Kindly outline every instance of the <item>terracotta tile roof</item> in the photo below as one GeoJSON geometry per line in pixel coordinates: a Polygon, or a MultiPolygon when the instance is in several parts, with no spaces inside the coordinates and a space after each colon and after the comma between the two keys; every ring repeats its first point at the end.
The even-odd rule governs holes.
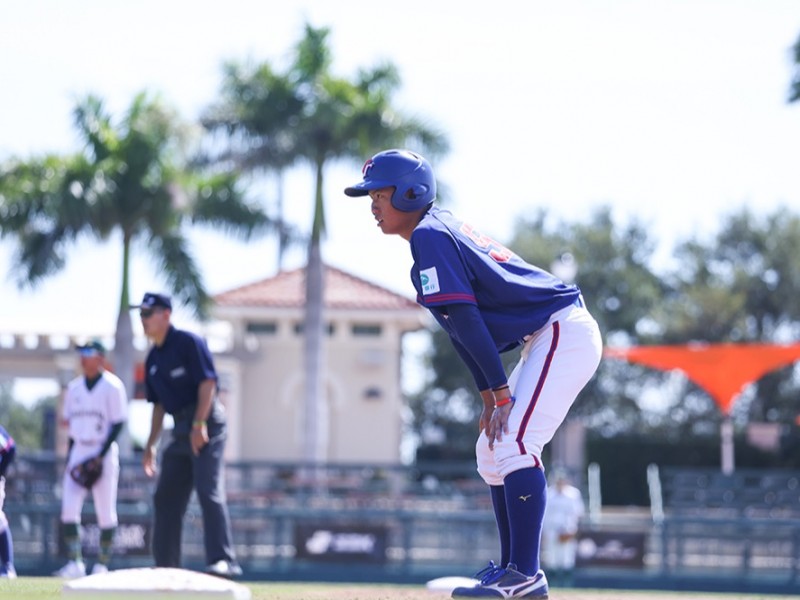
{"type": "MultiPolygon", "coordinates": [[[[370,282],[331,266],[325,266],[325,307],[331,309],[408,310],[420,309],[419,305],[407,298],[370,282]]],[[[252,283],[220,293],[213,298],[218,306],[232,306],[294,308],[301,307],[305,305],[304,268],[281,272],[273,277],[252,283]]]]}

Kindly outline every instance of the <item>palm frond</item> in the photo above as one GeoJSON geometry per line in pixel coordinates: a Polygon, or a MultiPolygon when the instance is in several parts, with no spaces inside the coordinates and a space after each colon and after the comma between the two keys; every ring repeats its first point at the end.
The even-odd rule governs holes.
{"type": "Polygon", "coordinates": [[[235,176],[228,174],[218,174],[202,179],[196,183],[197,190],[191,215],[191,223],[203,224],[247,240],[257,233],[269,232],[278,233],[280,224],[267,216],[256,204],[246,201],[235,176]]]}
{"type": "Polygon", "coordinates": [[[159,272],[166,280],[168,286],[175,299],[194,309],[196,317],[203,319],[207,318],[211,303],[211,299],[202,281],[201,274],[195,261],[188,249],[188,240],[177,231],[165,236],[151,238],[148,247],[157,264],[159,272]]]}
{"type": "Polygon", "coordinates": [[[19,245],[12,264],[12,272],[17,284],[21,288],[28,287],[33,288],[37,287],[43,279],[61,270],[65,263],[63,246],[64,238],[64,231],[60,229],[53,229],[46,231],[31,229],[19,235],[19,245]]]}

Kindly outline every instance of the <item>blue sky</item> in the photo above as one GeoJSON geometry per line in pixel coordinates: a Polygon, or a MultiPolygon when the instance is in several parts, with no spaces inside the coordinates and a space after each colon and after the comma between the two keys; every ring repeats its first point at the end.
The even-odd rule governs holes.
{"type": "MultiPolygon", "coordinates": [[[[785,104],[791,74],[790,49],[800,33],[800,3],[795,0],[568,0],[561,2],[499,0],[472,8],[464,2],[411,0],[397,4],[287,0],[275,4],[256,0],[192,1],[33,0],[6,4],[0,14],[0,159],[78,150],[70,119],[75,99],[91,91],[106,99],[111,111],[121,112],[139,90],[158,92],[189,121],[216,98],[223,60],[268,61],[282,65],[306,22],[330,27],[335,71],[344,77],[388,59],[398,67],[404,84],[396,100],[401,111],[426,117],[450,135],[452,154],[433,166],[452,194],[454,211],[498,239],[508,239],[516,219],[546,206],[557,219],[583,220],[600,205],[609,204],[620,221],[636,217],[649,225],[661,244],[658,258],[666,264],[669,249],[683,236],[712,234],[721,215],[744,205],[763,213],[784,205],[800,212],[797,142],[800,138],[800,105],[785,104]]],[[[17,291],[9,277],[13,246],[0,241],[0,333],[38,331],[109,333],[114,329],[121,261],[116,239],[103,246],[83,241],[72,252],[67,270],[34,290],[17,291]]],[[[360,164],[341,164],[327,172],[326,203],[330,230],[323,254],[330,263],[410,296],[408,244],[398,238],[386,238],[376,229],[366,202],[342,197],[341,189],[359,178],[360,164]]],[[[208,232],[194,232],[192,248],[213,293],[275,274],[275,242],[266,239],[245,245],[208,232]]],[[[312,196],[311,172],[298,167],[286,180],[288,216],[301,230],[310,228],[312,196]]],[[[149,259],[138,257],[132,273],[133,300],[163,284],[149,259]]],[[[257,188],[264,202],[270,202],[270,184],[257,188]]],[[[303,253],[294,252],[286,266],[300,266],[303,253]]],[[[189,321],[187,313],[177,310],[176,321],[189,321]]]]}

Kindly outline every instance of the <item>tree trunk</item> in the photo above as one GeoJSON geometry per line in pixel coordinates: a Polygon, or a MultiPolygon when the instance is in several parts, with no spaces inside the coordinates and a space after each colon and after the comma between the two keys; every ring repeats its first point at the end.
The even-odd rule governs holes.
{"type": "Polygon", "coordinates": [[[317,165],[315,208],[305,276],[306,297],[304,333],[305,338],[304,361],[306,375],[304,413],[304,432],[305,436],[303,454],[305,460],[316,463],[324,462],[327,458],[328,416],[325,398],[324,337],[325,333],[323,316],[324,298],[324,267],[321,254],[321,240],[324,230],[324,218],[322,198],[322,165],[320,161],[317,165]]]}
{"type": "MultiPolygon", "coordinates": [[[[135,382],[135,350],[133,346],[133,337],[131,320],[129,310],[120,311],[117,321],[115,336],[115,344],[113,354],[113,369],[115,373],[122,381],[125,387],[129,402],[133,397],[135,382]]],[[[121,456],[128,457],[132,455],[132,445],[126,425],[122,430],[118,439],[121,456]]]]}
{"type": "Polygon", "coordinates": [[[304,413],[304,432],[305,436],[303,457],[306,461],[315,463],[324,462],[327,457],[327,443],[328,425],[327,404],[324,397],[324,357],[323,350],[325,334],[323,316],[324,270],[319,242],[312,241],[309,246],[308,259],[305,276],[306,294],[305,319],[304,331],[305,337],[304,361],[306,375],[304,413]]]}
{"type": "MultiPolygon", "coordinates": [[[[135,349],[133,345],[133,335],[129,304],[129,278],[130,238],[123,233],[123,252],[122,281],[118,316],[116,325],[112,367],[115,373],[124,384],[129,403],[133,397],[135,384],[135,349]]],[[[128,457],[132,455],[132,444],[126,425],[118,438],[121,456],[128,457]]]]}
{"type": "Polygon", "coordinates": [[[282,273],[285,254],[288,246],[288,233],[285,221],[284,206],[284,172],[282,168],[278,168],[276,175],[276,193],[277,197],[278,229],[277,271],[282,273]]]}

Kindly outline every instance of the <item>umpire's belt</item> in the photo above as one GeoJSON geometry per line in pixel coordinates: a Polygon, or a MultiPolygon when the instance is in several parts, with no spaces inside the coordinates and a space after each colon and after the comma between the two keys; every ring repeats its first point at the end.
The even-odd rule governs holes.
{"type": "MultiPolygon", "coordinates": [[[[187,435],[191,433],[193,423],[198,403],[194,403],[179,410],[172,414],[174,423],[173,435],[187,435]]],[[[207,420],[210,427],[223,421],[221,414],[221,406],[218,402],[217,396],[212,402],[207,420]]]]}
{"type": "Polygon", "coordinates": [[[183,408],[173,413],[172,414],[173,418],[176,423],[180,421],[193,421],[196,412],[197,406],[196,402],[183,408]]]}
{"type": "Polygon", "coordinates": [[[196,411],[197,406],[196,402],[183,408],[173,413],[174,426],[173,435],[183,435],[187,436],[191,433],[192,425],[196,411]]]}

